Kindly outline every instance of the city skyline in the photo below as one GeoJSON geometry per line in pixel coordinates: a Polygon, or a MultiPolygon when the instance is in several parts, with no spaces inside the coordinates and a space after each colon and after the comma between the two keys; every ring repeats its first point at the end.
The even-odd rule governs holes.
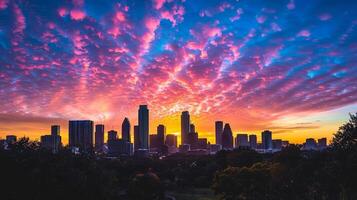
{"type": "Polygon", "coordinates": [[[331,0],[315,0],[307,4],[302,1],[292,0],[269,2],[263,0],[245,1],[225,0],[199,1],[185,0],[175,1],[163,0],[141,1],[108,1],[102,2],[89,0],[56,1],[0,0],[0,138],[10,135],[25,136],[39,140],[41,136],[50,134],[49,126],[56,124],[61,126],[62,143],[68,144],[68,121],[75,119],[88,119],[105,126],[107,130],[120,130],[125,117],[129,118],[132,142],[134,135],[134,125],[138,125],[137,105],[147,104],[150,109],[150,119],[144,134],[155,134],[157,125],[162,124],[166,126],[166,134],[176,134],[181,144],[181,111],[190,112],[190,119],[199,135],[215,143],[215,120],[229,123],[233,133],[250,133],[258,134],[267,129],[272,131],[274,136],[299,144],[309,137],[331,139],[341,123],[348,119],[348,113],[357,112],[356,44],[357,6],[353,1],[342,2],[331,0]]]}

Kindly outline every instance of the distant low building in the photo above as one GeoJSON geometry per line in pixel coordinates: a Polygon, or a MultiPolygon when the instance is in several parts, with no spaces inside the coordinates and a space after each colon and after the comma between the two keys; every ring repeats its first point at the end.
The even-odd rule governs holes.
{"type": "Polygon", "coordinates": [[[59,150],[61,146],[61,136],[59,135],[42,135],[40,139],[40,144],[41,148],[47,149],[53,153],[58,153],[59,150]]]}
{"type": "Polygon", "coordinates": [[[188,153],[186,152],[190,151],[190,145],[188,144],[181,144],[179,147],[179,153],[188,153]]]}
{"type": "Polygon", "coordinates": [[[318,139],[318,141],[317,146],[319,150],[323,150],[327,148],[327,138],[322,138],[318,139]]]}
{"type": "Polygon", "coordinates": [[[7,135],[6,138],[6,143],[8,144],[12,144],[16,142],[17,140],[17,136],[13,135],[7,135]]]}
{"type": "Polygon", "coordinates": [[[222,145],[218,144],[210,144],[209,146],[209,150],[210,154],[214,154],[221,150],[222,150],[222,145]]]}
{"type": "Polygon", "coordinates": [[[237,148],[241,147],[246,148],[250,146],[249,142],[248,141],[248,135],[246,134],[237,134],[235,140],[235,147],[237,148]]]}
{"type": "Polygon", "coordinates": [[[273,140],[272,141],[272,146],[273,150],[278,151],[280,151],[282,148],[282,140],[280,139],[275,139],[273,140]]]}
{"type": "Polygon", "coordinates": [[[255,135],[249,135],[249,144],[251,149],[257,149],[257,136],[255,135]]]}
{"type": "Polygon", "coordinates": [[[317,150],[317,144],[315,139],[311,138],[307,138],[306,141],[303,146],[303,150],[317,150]]]}

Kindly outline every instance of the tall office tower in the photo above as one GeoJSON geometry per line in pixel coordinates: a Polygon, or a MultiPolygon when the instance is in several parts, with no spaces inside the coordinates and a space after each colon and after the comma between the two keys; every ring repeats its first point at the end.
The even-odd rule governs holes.
{"type": "Polygon", "coordinates": [[[164,125],[160,124],[159,126],[158,124],[157,131],[157,142],[159,146],[163,146],[165,143],[166,127],[164,125]]]}
{"type": "Polygon", "coordinates": [[[272,149],[272,132],[268,130],[266,130],[261,133],[262,139],[262,145],[263,149],[272,149]]]}
{"type": "Polygon", "coordinates": [[[196,132],[195,129],[195,125],[194,124],[190,124],[190,127],[189,132],[196,132]]]}
{"type": "Polygon", "coordinates": [[[51,135],[53,136],[60,135],[60,126],[58,125],[52,125],[51,128],[51,135]]]}
{"type": "Polygon", "coordinates": [[[215,138],[216,144],[218,144],[222,145],[222,141],[223,125],[223,121],[216,121],[215,124],[215,138]]]}
{"type": "Polygon", "coordinates": [[[102,124],[97,124],[95,127],[95,147],[96,151],[101,151],[103,150],[104,140],[104,125],[102,124]]]}
{"type": "Polygon", "coordinates": [[[138,118],[139,134],[139,138],[140,144],[139,148],[142,149],[149,149],[149,111],[147,107],[147,105],[140,105],[139,107],[138,114],[138,118]]]}
{"type": "Polygon", "coordinates": [[[169,147],[177,147],[177,136],[172,134],[168,134],[167,136],[166,134],[166,139],[165,144],[169,147]]]}
{"type": "Polygon", "coordinates": [[[130,123],[128,118],[125,118],[122,124],[122,139],[127,142],[131,142],[130,129],[130,123]]]}
{"type": "Polygon", "coordinates": [[[233,136],[232,131],[230,127],[229,123],[226,123],[223,130],[222,137],[222,149],[233,149],[233,136]]]}
{"type": "Polygon", "coordinates": [[[249,135],[249,140],[250,148],[253,149],[257,149],[257,136],[255,135],[249,135]]]}
{"type": "Polygon", "coordinates": [[[137,150],[140,148],[139,130],[139,126],[137,125],[135,125],[134,128],[134,149],[137,150]]]}
{"type": "Polygon", "coordinates": [[[69,122],[69,146],[72,147],[77,147],[82,151],[88,151],[92,149],[93,147],[93,121],[87,120],[72,120],[70,121],[69,122]]]}
{"type": "Polygon", "coordinates": [[[236,136],[235,145],[236,149],[238,147],[248,147],[250,146],[248,140],[248,135],[246,134],[237,134],[236,136]]]}
{"type": "Polygon", "coordinates": [[[108,131],[108,141],[117,140],[118,138],[118,136],[117,131],[113,130],[109,130],[111,131],[108,131]]]}
{"type": "Polygon", "coordinates": [[[183,111],[181,115],[181,144],[187,144],[188,135],[190,131],[190,116],[188,111],[183,111]]]}
{"type": "Polygon", "coordinates": [[[53,153],[57,153],[62,144],[61,144],[60,127],[59,125],[52,125],[51,128],[51,149],[53,153]]]}

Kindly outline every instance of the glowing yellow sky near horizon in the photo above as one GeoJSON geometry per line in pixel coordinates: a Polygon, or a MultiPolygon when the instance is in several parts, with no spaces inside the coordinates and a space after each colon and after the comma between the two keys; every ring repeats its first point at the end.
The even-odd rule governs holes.
{"type": "MultiPolygon", "coordinates": [[[[286,116],[272,122],[266,129],[269,129],[273,131],[273,139],[281,139],[288,140],[293,143],[300,143],[304,142],[306,138],[313,138],[317,139],[326,136],[329,142],[332,138],[337,129],[349,119],[349,113],[353,113],[357,112],[357,103],[344,107],[328,111],[315,113],[302,113],[286,116]]],[[[50,124],[58,124],[57,121],[44,123],[33,122],[29,123],[16,123],[6,124],[0,121],[0,137],[4,139],[6,135],[13,134],[22,137],[24,136],[29,137],[34,140],[39,140],[41,135],[50,134],[50,124]]],[[[168,116],[161,118],[150,119],[150,134],[155,134],[157,125],[160,124],[164,124],[167,128],[167,134],[174,134],[178,136],[179,144],[180,142],[180,113],[176,113],[175,115],[168,116]]],[[[212,143],[214,143],[214,120],[209,121],[209,120],[202,117],[191,115],[191,121],[195,124],[200,138],[205,137],[212,143]]],[[[235,121],[232,119],[223,121],[230,123],[234,134],[240,133],[257,134],[258,136],[258,141],[260,141],[260,133],[264,130],[254,128],[244,129],[237,126],[235,121]]],[[[62,140],[64,144],[68,144],[68,122],[60,123],[62,140]]],[[[107,132],[112,129],[118,130],[120,136],[121,121],[114,125],[111,123],[105,123],[107,132]]],[[[132,130],[134,124],[131,120],[132,130]]]]}

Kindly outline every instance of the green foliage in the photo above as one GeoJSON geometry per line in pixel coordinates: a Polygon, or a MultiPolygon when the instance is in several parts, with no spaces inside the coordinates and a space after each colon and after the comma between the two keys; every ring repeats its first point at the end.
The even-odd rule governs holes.
{"type": "Polygon", "coordinates": [[[357,146],[357,113],[353,114],[350,114],[350,119],[347,123],[340,127],[338,131],[334,136],[332,144],[332,147],[338,150],[343,150],[348,151],[353,149],[356,150],[357,146]]]}

